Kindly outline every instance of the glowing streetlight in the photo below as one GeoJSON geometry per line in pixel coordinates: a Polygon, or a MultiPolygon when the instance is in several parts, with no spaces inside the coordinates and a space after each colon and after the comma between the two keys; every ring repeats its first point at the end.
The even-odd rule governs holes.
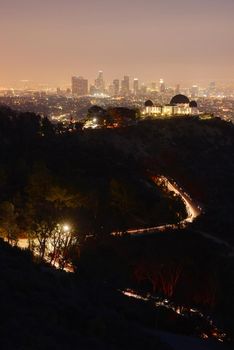
{"type": "Polygon", "coordinates": [[[70,226],[66,224],[64,225],[63,226],[63,230],[64,232],[68,232],[70,230],[70,226]]]}

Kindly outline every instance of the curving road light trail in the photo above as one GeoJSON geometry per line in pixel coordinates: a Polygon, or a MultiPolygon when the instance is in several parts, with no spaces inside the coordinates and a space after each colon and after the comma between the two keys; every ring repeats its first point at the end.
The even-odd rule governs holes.
{"type": "Polygon", "coordinates": [[[200,214],[201,216],[202,211],[201,207],[199,207],[191,197],[186,193],[174,182],[170,181],[165,177],[161,177],[164,181],[167,186],[168,190],[171,191],[180,196],[186,207],[187,213],[187,218],[182,221],[181,223],[192,223],[200,214]]]}
{"type": "MultiPolygon", "coordinates": [[[[174,181],[170,180],[164,176],[160,176],[153,179],[155,183],[160,183],[165,185],[169,191],[173,192],[181,198],[185,205],[187,213],[187,217],[183,220],[176,224],[166,224],[152,227],[148,228],[130,229],[125,232],[131,235],[144,235],[157,232],[164,231],[168,229],[175,229],[179,227],[185,228],[188,224],[193,222],[200,214],[201,216],[202,211],[201,207],[186,193],[174,181]]],[[[122,234],[117,232],[113,232],[112,235],[122,234]]]]}
{"type": "MultiPolygon", "coordinates": [[[[173,192],[181,198],[185,205],[187,213],[187,217],[183,220],[176,224],[167,224],[146,228],[129,229],[125,232],[131,235],[145,235],[164,231],[168,229],[177,229],[178,227],[185,228],[188,224],[193,222],[202,212],[202,210],[189,195],[182,190],[175,181],[169,179],[164,176],[153,177],[154,182],[157,184],[162,184],[167,187],[169,191],[173,192]]],[[[23,249],[28,248],[28,239],[19,239],[18,246],[23,249]]],[[[117,236],[122,234],[122,232],[112,232],[111,235],[117,236]]]]}

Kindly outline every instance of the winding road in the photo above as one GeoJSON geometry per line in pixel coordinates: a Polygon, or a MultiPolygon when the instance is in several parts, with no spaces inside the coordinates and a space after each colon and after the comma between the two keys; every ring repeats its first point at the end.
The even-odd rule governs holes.
{"type": "MultiPolygon", "coordinates": [[[[185,228],[188,224],[193,222],[202,212],[202,208],[186,193],[178,185],[175,181],[169,179],[164,176],[159,176],[154,178],[154,182],[158,184],[159,183],[165,185],[169,191],[173,192],[181,198],[185,205],[187,213],[187,217],[178,223],[176,224],[167,224],[146,228],[130,229],[125,232],[131,235],[144,235],[157,232],[164,231],[168,229],[175,229],[179,227],[185,228]]],[[[122,233],[117,232],[113,232],[112,235],[118,235],[122,233]]]]}
{"type": "MultiPolygon", "coordinates": [[[[146,235],[165,231],[168,229],[172,229],[185,228],[191,223],[199,216],[202,214],[202,209],[190,196],[190,195],[185,192],[174,180],[170,180],[164,176],[158,176],[153,178],[154,182],[158,184],[162,184],[166,186],[169,191],[173,192],[181,198],[185,205],[187,213],[187,217],[178,223],[176,224],[166,224],[147,228],[143,228],[129,229],[125,232],[133,236],[142,235],[146,235]]],[[[234,256],[234,247],[224,240],[202,231],[192,230],[196,233],[216,243],[224,246],[230,250],[230,256],[234,256]]],[[[19,239],[18,243],[18,247],[24,249],[28,249],[28,241],[25,237],[25,239],[19,239]]],[[[112,232],[111,235],[117,236],[122,234],[122,232],[112,232]]]]}

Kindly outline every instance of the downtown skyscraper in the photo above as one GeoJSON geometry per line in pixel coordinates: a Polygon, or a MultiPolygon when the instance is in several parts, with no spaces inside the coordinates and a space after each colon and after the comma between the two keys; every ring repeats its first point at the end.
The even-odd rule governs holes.
{"type": "Polygon", "coordinates": [[[76,77],[77,76],[73,76],[72,79],[72,94],[78,96],[84,96],[88,94],[88,80],[83,78],[82,76],[76,77]]]}

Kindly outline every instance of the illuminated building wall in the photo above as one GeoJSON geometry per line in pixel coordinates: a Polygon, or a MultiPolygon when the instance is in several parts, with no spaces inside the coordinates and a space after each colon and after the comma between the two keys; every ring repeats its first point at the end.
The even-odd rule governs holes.
{"type": "Polygon", "coordinates": [[[173,105],[169,104],[162,106],[153,106],[155,105],[149,106],[145,106],[142,111],[142,115],[145,116],[153,116],[157,117],[164,116],[181,116],[192,115],[190,116],[198,115],[199,113],[198,107],[192,104],[191,107],[189,103],[182,103],[180,104],[173,105]]]}
{"type": "Polygon", "coordinates": [[[78,96],[83,96],[88,95],[88,80],[83,78],[84,77],[72,77],[72,94],[78,96]]]}

